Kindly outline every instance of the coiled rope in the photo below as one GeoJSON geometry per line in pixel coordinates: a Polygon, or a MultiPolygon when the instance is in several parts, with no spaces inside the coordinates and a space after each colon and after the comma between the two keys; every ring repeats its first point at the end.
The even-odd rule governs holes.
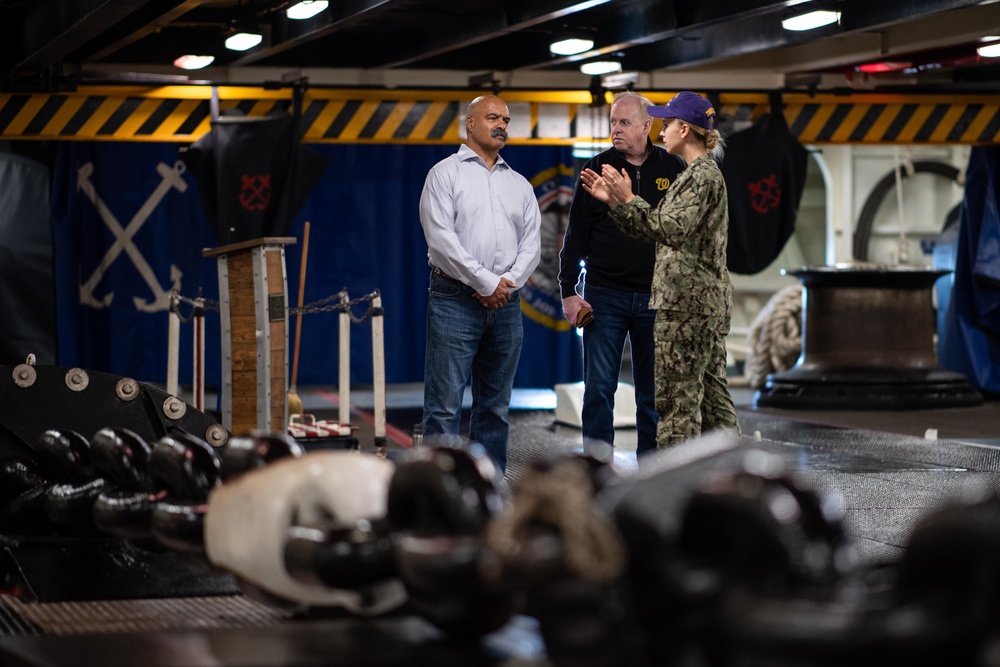
{"type": "Polygon", "coordinates": [[[593,489],[583,460],[566,460],[547,471],[530,471],[520,480],[510,509],[489,522],[484,535],[484,543],[500,562],[489,568],[500,571],[505,568],[517,570],[530,565],[533,550],[525,545],[524,540],[532,524],[550,525],[560,536],[563,552],[561,565],[564,573],[594,582],[610,582],[623,572],[627,561],[624,544],[613,521],[592,503],[593,489]]]}
{"type": "Polygon", "coordinates": [[[783,288],[771,297],[755,318],[748,332],[749,349],[745,360],[744,373],[749,385],[756,388],[764,385],[769,374],[785,370],[793,366],[801,353],[802,336],[801,327],[802,301],[802,284],[796,284],[783,288]]]}

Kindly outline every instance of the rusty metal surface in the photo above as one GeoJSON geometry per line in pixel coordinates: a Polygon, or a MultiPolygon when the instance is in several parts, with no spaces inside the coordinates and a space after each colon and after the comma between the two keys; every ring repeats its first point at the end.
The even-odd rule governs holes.
{"type": "Polygon", "coordinates": [[[834,266],[788,271],[803,283],[802,352],[794,367],[770,375],[755,399],[759,406],[819,409],[917,409],[978,405],[983,397],[971,387],[963,375],[940,368],[935,347],[936,322],[931,287],[947,271],[910,267],[846,267],[834,266]]]}
{"type": "Polygon", "coordinates": [[[938,368],[934,344],[935,318],[930,289],[915,290],[874,287],[807,287],[803,297],[803,356],[799,365],[805,367],[864,368],[938,368]]]}

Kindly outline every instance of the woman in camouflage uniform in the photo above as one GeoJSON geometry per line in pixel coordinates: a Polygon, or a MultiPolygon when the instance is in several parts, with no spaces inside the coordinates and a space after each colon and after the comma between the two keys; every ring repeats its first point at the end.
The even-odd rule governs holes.
{"type": "Polygon", "coordinates": [[[655,369],[658,449],[668,447],[718,428],[739,435],[739,427],[727,381],[725,338],[729,331],[732,302],[732,285],[726,264],[728,229],[728,206],[726,185],[715,159],[721,158],[722,144],[719,132],[713,128],[716,113],[709,102],[698,94],[684,90],[663,106],[648,106],[650,115],[664,119],[660,137],[669,153],[681,156],[688,165],[655,209],[633,193],[629,175],[606,164],[600,174],[588,169],[581,174],[581,183],[588,192],[611,207],[610,216],[624,232],[642,240],[656,243],[656,260],[651,289],[651,307],[657,309],[654,331],[656,351],[655,369]]]}

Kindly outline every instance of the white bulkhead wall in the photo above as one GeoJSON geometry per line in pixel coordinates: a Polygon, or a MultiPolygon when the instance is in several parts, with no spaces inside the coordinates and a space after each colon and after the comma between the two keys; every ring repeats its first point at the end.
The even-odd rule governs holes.
{"type": "Polygon", "coordinates": [[[862,212],[878,184],[893,173],[897,160],[905,170],[908,162],[932,162],[953,167],[958,176],[958,181],[930,172],[917,172],[902,179],[902,218],[895,184],[884,193],[871,220],[867,246],[868,262],[887,265],[931,266],[934,241],[941,232],[949,212],[961,202],[964,194],[962,182],[970,151],[967,145],[902,146],[823,145],[806,147],[810,150],[806,185],[800,205],[795,231],[775,261],[757,275],[732,275],[735,289],[732,328],[728,344],[731,362],[742,362],[746,351],[748,331],[755,317],[776,292],[798,281],[793,277],[782,275],[782,270],[794,270],[804,267],[855,263],[854,238],[862,212]]]}

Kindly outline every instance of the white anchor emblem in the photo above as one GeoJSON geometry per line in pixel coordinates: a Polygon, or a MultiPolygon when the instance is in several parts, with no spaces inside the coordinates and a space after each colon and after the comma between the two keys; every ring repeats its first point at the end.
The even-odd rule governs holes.
{"type": "MultiPolygon", "coordinates": [[[[135,267],[153,292],[154,297],[150,302],[138,297],[133,298],[136,308],[141,311],[154,312],[169,309],[171,291],[162,288],[152,269],[132,240],[135,235],[172,187],[183,193],[188,187],[182,176],[186,169],[182,162],[178,160],[173,167],[161,162],[157,166],[157,171],[162,177],[161,182],[124,229],[96,191],[90,177],[94,170],[93,162],[89,162],[78,168],[78,186],[95,206],[100,216],[116,238],[89,279],[80,286],[80,303],[95,308],[108,308],[115,294],[111,291],[99,299],[94,294],[96,287],[108,269],[123,251],[131,258],[135,267]]],[[[180,290],[182,271],[171,263],[170,276],[173,290],[180,290]]]]}

